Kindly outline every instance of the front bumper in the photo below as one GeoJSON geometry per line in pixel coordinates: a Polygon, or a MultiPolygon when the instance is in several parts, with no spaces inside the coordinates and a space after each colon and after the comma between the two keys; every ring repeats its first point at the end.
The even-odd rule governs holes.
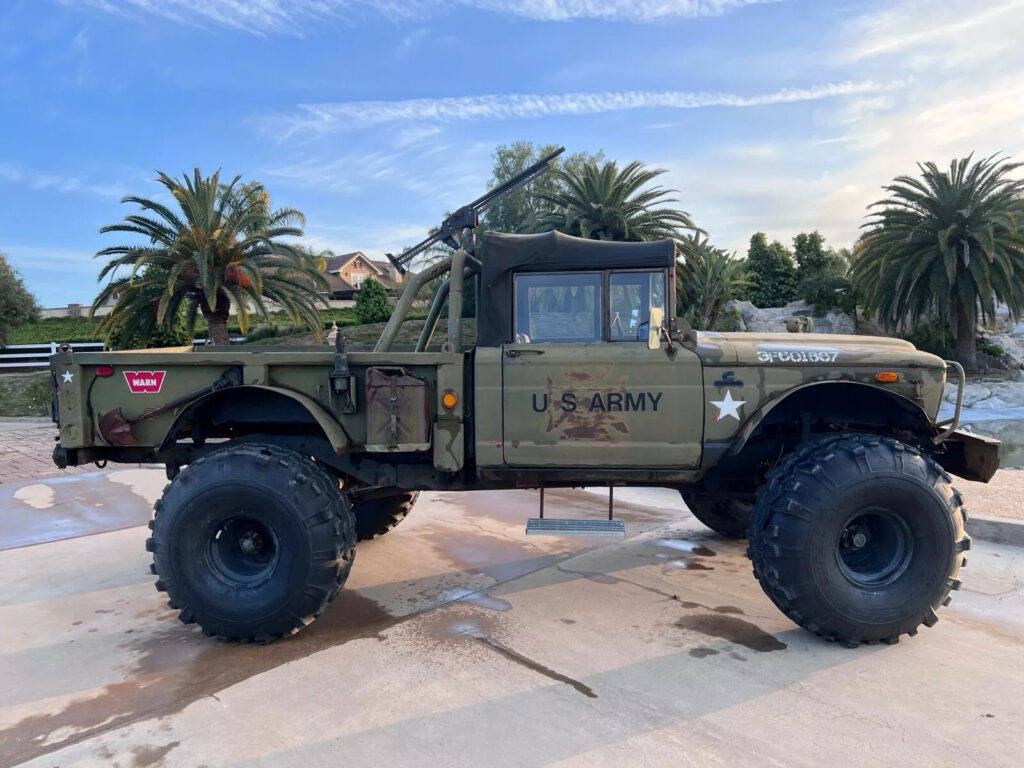
{"type": "Polygon", "coordinates": [[[996,439],[971,433],[957,429],[947,436],[942,443],[943,451],[935,457],[946,471],[967,480],[988,482],[999,468],[1001,442],[996,439]]]}

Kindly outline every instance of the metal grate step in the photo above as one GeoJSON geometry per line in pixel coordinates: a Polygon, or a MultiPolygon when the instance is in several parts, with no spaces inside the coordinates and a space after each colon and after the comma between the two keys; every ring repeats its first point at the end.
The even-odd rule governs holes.
{"type": "Polygon", "coordinates": [[[602,536],[625,536],[625,525],[623,520],[589,519],[530,518],[526,523],[526,535],[579,535],[602,536]]]}

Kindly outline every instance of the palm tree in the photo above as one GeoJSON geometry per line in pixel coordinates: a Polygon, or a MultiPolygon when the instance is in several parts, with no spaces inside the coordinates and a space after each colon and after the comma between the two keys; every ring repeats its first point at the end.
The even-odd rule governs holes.
{"type": "Polygon", "coordinates": [[[687,317],[694,327],[704,330],[713,329],[717,323],[726,302],[735,298],[738,292],[752,285],[744,273],[745,263],[733,257],[724,250],[711,245],[707,238],[698,233],[680,238],[677,242],[677,249],[682,259],[676,271],[677,295],[678,308],[680,317],[687,317]]]}
{"type": "Polygon", "coordinates": [[[108,335],[119,328],[130,334],[137,328],[171,325],[182,314],[188,335],[192,336],[199,313],[207,320],[211,340],[217,344],[229,344],[227,321],[233,308],[243,333],[247,331],[252,311],[265,318],[268,314],[267,299],[284,308],[295,322],[304,322],[318,334],[322,327],[317,307],[328,285],[310,252],[279,238],[301,236],[304,219],[299,211],[289,208],[272,210],[266,191],[257,181],[240,185],[238,176],[222,186],[218,172],[204,178],[197,167],[192,178],[185,174],[180,181],[159,172],[157,179],[174,199],[180,213],[159,202],[136,196],[125,197],[122,202],[138,204],[142,211],[126,216],[122,222],[101,228],[101,233],[118,232],[144,236],[146,243],[110,246],[95,255],[113,257],[100,272],[99,279],[113,277],[93,302],[91,317],[108,298],[117,297],[111,313],[100,321],[97,330],[108,335]],[[128,277],[112,279],[121,266],[130,269],[128,277]]]}
{"type": "Polygon", "coordinates": [[[664,206],[678,201],[668,196],[673,191],[658,186],[642,189],[661,174],[665,173],[665,169],[646,169],[642,163],[634,161],[620,169],[613,160],[600,165],[591,161],[576,167],[554,169],[550,173],[559,183],[554,190],[537,192],[534,197],[548,209],[536,218],[531,227],[536,231],[554,230],[589,239],[631,241],[646,241],[678,238],[682,229],[698,230],[687,212],[664,206]]]}
{"type": "Polygon", "coordinates": [[[976,368],[976,328],[979,309],[983,320],[994,315],[996,299],[1006,304],[1012,317],[1020,317],[1024,304],[1024,181],[1007,177],[1022,165],[994,155],[972,164],[972,156],[953,160],[946,172],[931,162],[919,166],[921,177],[899,176],[885,188],[889,196],[873,204],[857,252],[851,275],[868,309],[889,327],[914,325],[923,317],[936,316],[944,323],[955,322],[957,360],[970,369],[976,368]]]}

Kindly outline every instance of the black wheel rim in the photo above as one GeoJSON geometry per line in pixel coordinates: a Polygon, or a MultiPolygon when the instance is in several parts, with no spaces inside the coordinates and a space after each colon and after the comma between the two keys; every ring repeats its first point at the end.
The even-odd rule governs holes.
{"type": "Polygon", "coordinates": [[[840,570],[849,581],[860,587],[877,587],[894,582],[908,569],[913,553],[913,539],[906,523],[902,518],[890,510],[882,508],[870,508],[859,511],[849,519],[840,533],[836,548],[836,558],[840,570]]]}
{"type": "Polygon", "coordinates": [[[266,581],[273,573],[279,558],[279,542],[273,531],[260,521],[241,513],[223,521],[213,529],[208,548],[209,564],[218,577],[230,584],[242,587],[254,587],[266,581]]]}

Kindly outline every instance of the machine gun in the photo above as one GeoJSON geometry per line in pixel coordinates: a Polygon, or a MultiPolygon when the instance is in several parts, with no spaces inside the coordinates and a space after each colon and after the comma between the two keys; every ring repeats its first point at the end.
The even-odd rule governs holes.
{"type": "Polygon", "coordinates": [[[469,240],[466,251],[473,254],[473,230],[479,226],[479,217],[487,208],[533,180],[549,170],[551,162],[564,151],[566,147],[560,147],[514,177],[491,190],[467,205],[460,208],[444,220],[437,232],[415,245],[409,248],[396,257],[389,253],[385,254],[395,268],[402,274],[407,273],[407,265],[418,255],[437,243],[442,242],[453,249],[459,248],[455,237],[464,230],[468,230],[469,240]]]}

